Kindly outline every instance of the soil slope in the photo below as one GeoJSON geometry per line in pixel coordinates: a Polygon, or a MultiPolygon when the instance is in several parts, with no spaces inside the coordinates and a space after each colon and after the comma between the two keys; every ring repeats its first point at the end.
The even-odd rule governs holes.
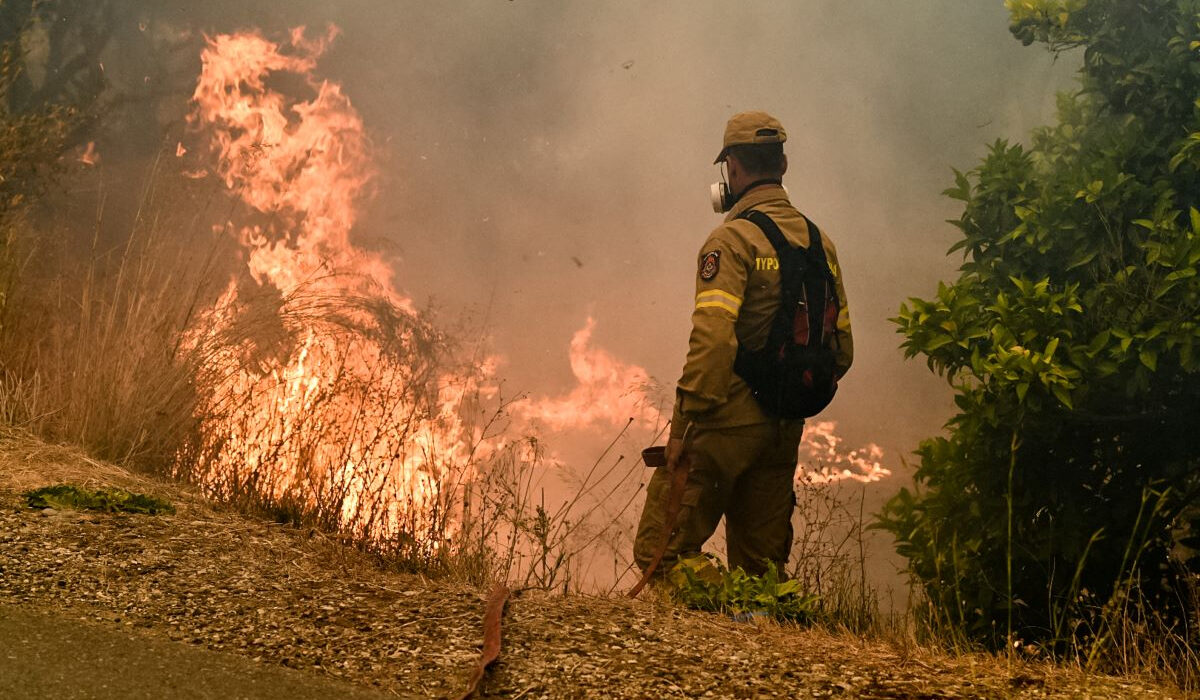
{"type": "MultiPolygon", "coordinates": [[[[247,517],[204,501],[184,487],[147,479],[16,433],[0,433],[0,615],[47,615],[103,633],[121,633],[144,645],[191,645],[309,674],[313,684],[341,681],[396,697],[452,697],[461,692],[479,652],[486,590],[380,570],[369,558],[318,533],[247,517]],[[170,499],[179,509],[171,516],[36,511],[23,506],[22,490],[63,482],[92,486],[120,486],[170,499]]],[[[512,598],[505,615],[502,656],[482,684],[482,697],[575,697],[620,698],[670,697],[1043,698],[1175,698],[1173,691],[1131,679],[1090,676],[1049,664],[1007,663],[985,655],[945,656],[903,644],[888,644],[791,626],[737,624],[718,616],[684,610],[663,601],[552,595],[533,591],[512,598]]],[[[9,664],[22,662],[20,645],[2,644],[9,664]]],[[[242,697],[271,697],[266,692],[247,686],[242,697]]]]}

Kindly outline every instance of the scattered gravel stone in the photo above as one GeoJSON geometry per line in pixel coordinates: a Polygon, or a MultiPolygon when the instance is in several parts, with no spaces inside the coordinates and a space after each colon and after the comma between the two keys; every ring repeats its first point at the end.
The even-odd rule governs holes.
{"type": "MultiPolygon", "coordinates": [[[[405,697],[453,697],[460,693],[479,653],[487,590],[380,569],[373,559],[318,532],[267,522],[212,505],[184,487],[139,477],[67,450],[0,432],[0,604],[17,604],[239,654],[269,664],[312,670],[405,697]],[[119,486],[170,499],[178,509],[174,515],[41,512],[23,507],[20,492],[40,485],[84,483],[119,486]]],[[[512,596],[504,619],[502,655],[481,685],[481,696],[518,698],[774,697],[937,698],[1180,698],[1177,692],[1133,679],[1090,676],[1057,665],[1002,660],[985,654],[950,656],[920,649],[915,643],[870,641],[820,630],[771,623],[739,624],[718,616],[684,610],[647,592],[642,600],[526,592],[512,596]]]]}

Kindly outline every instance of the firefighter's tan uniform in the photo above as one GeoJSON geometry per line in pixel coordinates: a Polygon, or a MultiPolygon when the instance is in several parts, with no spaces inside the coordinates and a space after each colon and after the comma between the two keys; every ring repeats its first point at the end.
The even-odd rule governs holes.
{"type": "MultiPolygon", "coordinates": [[[[747,193],[728,214],[724,222],[709,235],[700,252],[689,352],[679,383],[670,436],[685,438],[685,449],[692,462],[678,523],[658,571],[667,572],[680,557],[698,554],[724,514],[727,524],[727,556],[730,567],[739,567],[753,574],[763,573],[767,559],[783,568],[792,542],[791,517],[795,502],[793,482],[803,421],[781,421],[766,414],[733,368],[738,346],[761,349],[780,303],[780,274],[777,254],[763,232],[754,223],[736,216],[752,208],[769,215],[792,245],[809,246],[808,226],[781,186],[766,186],[747,193]]],[[[666,468],[657,470],[650,481],[634,549],[636,562],[645,569],[661,541],[670,476],[666,468]]],[[[822,242],[835,279],[841,308],[838,324],[838,377],[851,366],[853,351],[848,307],[834,245],[822,229],[822,242]]]]}

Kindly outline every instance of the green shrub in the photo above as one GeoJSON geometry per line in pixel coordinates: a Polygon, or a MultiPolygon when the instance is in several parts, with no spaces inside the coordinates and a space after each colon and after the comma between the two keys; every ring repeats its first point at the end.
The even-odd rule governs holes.
{"type": "Polygon", "coordinates": [[[696,560],[683,560],[671,570],[669,575],[673,595],[684,604],[697,609],[730,614],[759,613],[781,621],[810,622],[815,617],[819,601],[818,596],[802,593],[800,582],[794,579],[782,580],[779,572],[773,563],[768,564],[767,571],[761,576],[751,576],[739,567],[731,570],[709,558],[701,557],[696,560]]]}
{"type": "Polygon", "coordinates": [[[935,298],[909,300],[897,319],[907,357],[921,355],[953,385],[958,413],[948,424],[948,435],[921,443],[915,490],[904,490],[886,506],[882,519],[926,594],[933,619],[996,647],[1020,639],[1125,664],[1113,643],[1114,611],[1133,611],[1135,625],[1187,631],[1194,608],[1186,573],[1172,556],[1173,540],[1200,496],[1200,323],[1200,67],[1200,2],[1193,0],[1145,3],[1120,0],[1009,0],[1013,33],[1025,43],[1044,42],[1054,51],[1083,47],[1080,91],[1059,97],[1059,124],[1036,131],[1028,148],[998,141],[976,170],[958,175],[947,195],[963,203],[958,244],[965,257],[958,280],[938,288],[935,298]],[[1145,606],[1126,605],[1133,591],[1144,598],[1145,606]]]}

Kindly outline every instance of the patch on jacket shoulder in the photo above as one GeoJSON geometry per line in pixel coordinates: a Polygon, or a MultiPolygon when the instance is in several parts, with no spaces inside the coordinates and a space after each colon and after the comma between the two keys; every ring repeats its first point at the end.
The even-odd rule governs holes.
{"type": "Polygon", "coordinates": [[[700,280],[709,281],[715,278],[719,271],[720,250],[715,250],[706,253],[702,256],[699,271],[700,280]]]}

